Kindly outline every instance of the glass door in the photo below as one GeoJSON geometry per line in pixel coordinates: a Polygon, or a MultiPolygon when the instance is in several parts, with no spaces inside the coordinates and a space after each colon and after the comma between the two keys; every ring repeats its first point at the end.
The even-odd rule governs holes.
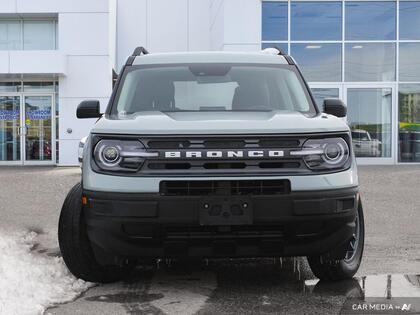
{"type": "Polygon", "coordinates": [[[394,130],[393,117],[394,113],[393,108],[395,108],[394,89],[392,85],[388,86],[375,86],[369,87],[363,86],[347,85],[345,91],[345,98],[347,105],[347,121],[352,131],[353,145],[355,154],[360,164],[391,164],[394,160],[395,142],[393,138],[394,130]]]}
{"type": "Polygon", "coordinates": [[[4,95],[0,97],[0,164],[21,164],[21,134],[22,130],[21,125],[21,97],[18,95],[4,95]]]}
{"type": "Polygon", "coordinates": [[[53,125],[54,121],[53,112],[53,95],[24,95],[24,110],[22,123],[24,131],[24,164],[53,164],[55,160],[55,141],[53,141],[55,138],[53,125]]]}

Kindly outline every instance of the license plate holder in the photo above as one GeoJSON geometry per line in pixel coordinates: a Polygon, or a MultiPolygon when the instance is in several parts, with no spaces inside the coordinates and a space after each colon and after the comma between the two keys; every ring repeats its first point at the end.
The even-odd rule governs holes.
{"type": "Polygon", "coordinates": [[[200,225],[216,225],[220,226],[233,225],[249,225],[253,223],[253,209],[251,199],[245,196],[234,197],[228,196],[230,197],[211,197],[202,199],[199,206],[199,215],[200,225]]]}

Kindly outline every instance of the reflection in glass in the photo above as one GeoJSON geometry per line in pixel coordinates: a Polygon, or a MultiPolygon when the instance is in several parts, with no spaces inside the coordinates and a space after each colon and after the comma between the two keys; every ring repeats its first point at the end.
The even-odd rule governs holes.
{"type": "Polygon", "coordinates": [[[347,43],[345,47],[346,51],[345,56],[345,81],[353,82],[364,81],[376,82],[377,81],[394,81],[395,79],[396,55],[394,43],[347,43]]]}
{"type": "Polygon", "coordinates": [[[341,2],[296,2],[291,4],[291,40],[303,40],[307,41],[312,40],[342,40],[342,6],[341,2]]]}
{"type": "Polygon", "coordinates": [[[400,17],[399,21],[400,25],[399,29],[400,33],[400,40],[420,40],[420,1],[400,1],[400,8],[399,6],[400,17]]]}
{"type": "Polygon", "coordinates": [[[388,88],[369,88],[359,89],[356,88],[347,90],[348,122],[352,132],[354,151],[357,157],[391,157],[391,116],[392,90],[388,88]]]}
{"type": "Polygon", "coordinates": [[[262,40],[288,40],[288,4],[284,2],[262,2],[262,40]]]}
{"type": "Polygon", "coordinates": [[[23,40],[24,50],[50,50],[55,49],[55,21],[28,21],[24,20],[23,25],[23,40]]]}
{"type": "Polygon", "coordinates": [[[420,162],[420,84],[401,84],[399,87],[399,162],[420,162]]]}
{"type": "Polygon", "coordinates": [[[420,81],[420,43],[400,43],[399,63],[399,77],[400,81],[411,82],[416,81],[420,81]]]}
{"type": "Polygon", "coordinates": [[[21,83],[19,82],[0,82],[0,92],[9,92],[13,93],[14,92],[18,92],[20,89],[21,83]]]}
{"type": "Polygon", "coordinates": [[[341,53],[341,44],[333,44],[303,43],[292,44],[291,49],[291,54],[295,59],[299,65],[307,81],[312,82],[330,82],[341,81],[341,62],[342,58],[341,53]]]}
{"type": "Polygon", "coordinates": [[[39,82],[24,82],[23,85],[23,91],[26,92],[53,92],[55,91],[54,82],[49,82],[41,81],[39,82]]]}
{"type": "Polygon", "coordinates": [[[27,130],[26,139],[26,160],[37,160],[39,161],[52,159],[52,100],[50,96],[29,96],[25,98],[25,126],[27,130]]]}
{"type": "Polygon", "coordinates": [[[22,49],[21,44],[21,28],[20,21],[10,20],[4,20],[0,22],[0,50],[17,50],[22,49]]]}
{"type": "Polygon", "coordinates": [[[339,98],[339,89],[337,88],[311,88],[312,94],[314,96],[316,104],[317,104],[318,108],[322,110],[323,112],[323,105],[324,99],[329,98],[339,98]]]}
{"type": "Polygon", "coordinates": [[[288,44],[286,43],[262,43],[262,49],[276,47],[281,48],[284,53],[288,53],[288,44]]]}
{"type": "Polygon", "coordinates": [[[16,161],[20,160],[20,100],[20,96],[1,96],[0,99],[0,161],[16,161]]]}
{"type": "Polygon", "coordinates": [[[345,17],[345,36],[347,40],[396,40],[396,3],[393,1],[365,1],[352,1],[350,2],[346,2],[345,9],[346,10],[345,17]]]}

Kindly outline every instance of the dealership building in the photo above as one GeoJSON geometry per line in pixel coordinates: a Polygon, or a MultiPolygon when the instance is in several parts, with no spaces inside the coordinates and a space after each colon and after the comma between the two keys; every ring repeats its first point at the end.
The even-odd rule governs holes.
{"type": "Polygon", "coordinates": [[[276,46],[292,55],[300,66],[319,104],[327,97],[339,97],[348,104],[348,120],[354,139],[354,149],[360,164],[393,164],[420,163],[420,1],[333,1],[198,0],[0,0],[0,165],[29,165],[34,164],[77,165],[77,148],[80,139],[88,134],[94,120],[78,120],[75,115],[76,106],[84,99],[98,99],[104,111],[112,90],[113,70],[118,71],[136,46],[145,46],[151,53],[181,51],[223,50],[234,51],[256,51],[262,48],[276,46]]]}

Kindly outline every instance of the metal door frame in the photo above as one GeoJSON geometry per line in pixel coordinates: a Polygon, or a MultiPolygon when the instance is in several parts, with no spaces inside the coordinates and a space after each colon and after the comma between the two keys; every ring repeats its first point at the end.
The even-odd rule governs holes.
{"type": "Polygon", "coordinates": [[[22,165],[22,137],[21,131],[22,123],[22,93],[16,92],[8,92],[4,93],[0,93],[0,96],[11,97],[19,97],[19,120],[20,126],[16,136],[18,136],[20,141],[19,146],[20,144],[19,156],[19,160],[13,161],[0,161],[0,166],[5,165],[22,165]]]}
{"type": "Polygon", "coordinates": [[[397,101],[397,96],[396,94],[397,88],[395,83],[344,83],[343,86],[343,98],[346,104],[348,103],[348,90],[351,89],[385,89],[383,88],[391,89],[391,153],[391,157],[362,157],[356,158],[357,164],[362,165],[392,165],[397,163],[398,153],[397,155],[398,147],[398,129],[397,122],[398,124],[397,101]]]}
{"type": "Polygon", "coordinates": [[[16,161],[0,161],[0,166],[3,165],[56,165],[56,122],[55,97],[55,93],[51,92],[44,92],[10,92],[0,93],[0,96],[11,96],[9,97],[18,96],[20,99],[20,126],[18,134],[20,138],[20,160],[16,161]],[[25,98],[33,96],[45,96],[51,98],[51,150],[51,160],[43,161],[30,160],[26,160],[26,129],[25,122],[26,118],[25,105],[25,98]]]}

